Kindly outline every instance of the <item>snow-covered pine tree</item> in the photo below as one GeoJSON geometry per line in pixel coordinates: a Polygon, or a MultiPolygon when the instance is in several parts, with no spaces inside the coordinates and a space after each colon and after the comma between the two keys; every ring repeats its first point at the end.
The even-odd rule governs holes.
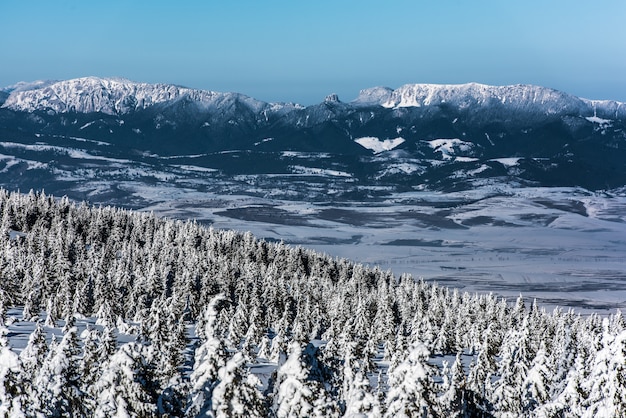
{"type": "Polygon", "coordinates": [[[254,327],[255,329],[256,325],[252,323],[249,327],[241,347],[241,352],[246,358],[247,362],[254,362],[256,359],[256,352],[255,347],[256,347],[254,342],[255,338],[253,335],[255,332],[254,327]]]}
{"type": "Polygon", "coordinates": [[[455,360],[449,372],[449,377],[445,376],[444,383],[442,389],[442,393],[437,399],[437,403],[438,415],[450,418],[463,418],[469,416],[468,403],[466,385],[466,376],[462,362],[461,353],[457,353],[455,360]]]}
{"type": "Polygon", "coordinates": [[[523,410],[525,414],[531,414],[534,409],[548,401],[550,397],[550,385],[553,379],[552,373],[550,369],[544,342],[542,341],[535,357],[529,368],[526,378],[523,384],[523,410]]]}
{"type": "Polygon", "coordinates": [[[603,318],[603,326],[602,347],[596,354],[591,367],[591,372],[584,385],[588,395],[583,404],[585,408],[583,418],[597,418],[620,417],[626,416],[626,331],[622,331],[617,335],[613,335],[609,328],[609,318],[603,318]]]}
{"type": "Polygon", "coordinates": [[[270,348],[271,342],[266,333],[262,337],[258,347],[257,358],[266,359],[264,360],[269,360],[270,354],[270,348]]]}
{"type": "Polygon", "coordinates": [[[51,328],[55,328],[56,326],[56,319],[57,321],[56,313],[56,309],[52,299],[48,299],[46,305],[46,315],[45,326],[51,328]]]}
{"type": "Polygon", "coordinates": [[[337,406],[329,396],[321,382],[311,378],[311,372],[315,373],[310,364],[313,348],[310,344],[304,351],[298,343],[292,342],[289,346],[289,356],[284,364],[277,370],[272,397],[273,403],[271,409],[272,413],[278,418],[300,418],[317,416],[322,417],[339,417],[340,413],[337,406]]]}
{"type": "Polygon", "coordinates": [[[572,333],[572,324],[571,315],[566,315],[556,308],[552,319],[555,323],[552,338],[547,340],[549,345],[547,345],[549,356],[548,362],[552,373],[552,377],[550,397],[553,397],[562,392],[567,384],[567,376],[570,370],[573,366],[577,355],[576,342],[572,333]]]}
{"type": "Polygon", "coordinates": [[[586,391],[583,387],[585,370],[587,366],[584,361],[582,356],[577,356],[574,364],[567,375],[564,386],[552,399],[534,409],[533,415],[538,418],[571,417],[581,417],[585,409],[582,404],[587,395],[586,391]]]}
{"type": "Polygon", "coordinates": [[[99,349],[100,341],[100,334],[98,330],[88,326],[82,332],[80,336],[82,340],[83,352],[79,365],[82,386],[81,390],[84,394],[83,399],[89,411],[95,408],[95,401],[94,385],[100,376],[102,371],[102,367],[107,364],[109,356],[105,354],[107,351],[99,349]]]}
{"type": "Polygon", "coordinates": [[[270,362],[275,363],[280,366],[281,364],[281,356],[283,359],[287,350],[287,340],[284,327],[280,326],[271,341],[269,358],[268,359],[270,362]]]}
{"type": "Polygon", "coordinates": [[[38,397],[35,409],[37,413],[49,417],[82,416],[84,404],[82,400],[83,394],[81,390],[81,385],[79,372],[80,350],[76,333],[77,329],[73,326],[64,335],[60,343],[51,349],[35,381],[35,385],[38,397]]]}
{"type": "Polygon", "coordinates": [[[233,348],[235,349],[239,348],[249,326],[248,322],[249,320],[249,314],[244,304],[240,302],[236,306],[234,314],[230,318],[228,329],[228,340],[233,348]]]}
{"type": "Polygon", "coordinates": [[[484,342],[482,349],[479,352],[475,361],[470,366],[466,384],[468,390],[468,394],[470,407],[486,413],[492,409],[489,399],[492,391],[492,377],[496,370],[495,356],[490,351],[494,349],[484,342]]]}
{"type": "Polygon", "coordinates": [[[127,343],[122,345],[103,367],[103,372],[94,385],[94,392],[96,396],[96,406],[92,416],[97,418],[120,417],[138,417],[145,418],[157,416],[156,401],[157,397],[156,393],[157,389],[150,360],[151,355],[149,347],[136,343],[127,343]]]}
{"type": "Polygon", "coordinates": [[[268,415],[268,410],[263,397],[258,388],[260,382],[257,377],[249,373],[246,367],[246,363],[245,356],[239,352],[234,355],[219,371],[218,375],[219,379],[219,383],[214,389],[212,395],[212,406],[215,418],[233,418],[238,417],[263,418],[268,415]]]}
{"type": "Polygon", "coordinates": [[[199,416],[209,413],[213,410],[212,403],[212,394],[214,389],[218,383],[218,372],[226,364],[227,358],[226,346],[223,340],[217,337],[218,332],[215,328],[217,324],[219,312],[223,307],[226,300],[225,295],[219,294],[212,299],[205,312],[204,319],[204,329],[203,333],[205,340],[196,350],[195,355],[194,367],[190,377],[190,383],[191,385],[186,415],[192,417],[199,416]]]}
{"type": "Polygon", "coordinates": [[[360,365],[358,360],[355,355],[356,351],[352,346],[357,345],[353,341],[345,351],[343,374],[343,381],[341,395],[345,411],[344,417],[358,418],[370,416],[375,417],[381,416],[381,411],[379,402],[377,396],[374,395],[365,371],[360,365]]]}
{"type": "Polygon", "coordinates": [[[102,299],[104,300],[99,300],[99,307],[96,313],[96,325],[102,325],[100,326],[115,328],[115,318],[110,305],[107,299],[102,299]]]}
{"type": "Polygon", "coordinates": [[[391,371],[388,380],[389,390],[387,394],[385,417],[392,418],[430,417],[435,415],[435,404],[433,382],[434,367],[427,363],[430,353],[423,343],[417,342],[410,348],[409,355],[400,364],[391,371]]]}
{"type": "Polygon", "coordinates": [[[41,368],[48,352],[48,346],[46,342],[45,332],[40,322],[37,322],[34,329],[29,336],[29,339],[27,344],[20,354],[20,359],[23,365],[26,381],[33,382],[37,374],[41,368]]]}
{"type": "Polygon", "coordinates": [[[162,370],[156,374],[165,389],[159,397],[159,410],[171,416],[182,416],[186,408],[188,394],[190,385],[188,377],[184,376],[182,371],[185,360],[185,352],[188,342],[186,334],[186,325],[182,318],[174,323],[170,322],[172,331],[163,348],[163,351],[157,362],[157,367],[162,370]]]}
{"type": "Polygon", "coordinates": [[[19,357],[10,347],[7,336],[8,330],[4,325],[0,325],[0,416],[4,417],[15,418],[25,417],[24,411],[29,402],[25,389],[24,380],[26,377],[19,357]]]}
{"type": "Polygon", "coordinates": [[[499,378],[494,384],[491,400],[495,409],[504,417],[515,417],[519,416],[523,413],[524,401],[524,383],[528,375],[527,353],[528,339],[528,330],[526,321],[524,319],[522,324],[518,324],[519,329],[514,328],[508,331],[504,339],[504,343],[501,347],[500,354],[501,359],[498,364],[498,372],[499,378]]]}

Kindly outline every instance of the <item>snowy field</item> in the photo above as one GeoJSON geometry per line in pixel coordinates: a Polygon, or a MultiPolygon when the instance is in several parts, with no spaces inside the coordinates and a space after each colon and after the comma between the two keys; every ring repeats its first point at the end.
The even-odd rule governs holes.
{"type": "MultiPolygon", "coordinates": [[[[399,193],[391,186],[368,184],[344,170],[343,165],[329,154],[286,152],[274,156],[241,152],[172,156],[144,155],[133,161],[117,156],[107,143],[101,142],[86,150],[90,140],[72,137],[34,144],[0,142],[0,183],[9,190],[42,189],[57,196],[67,195],[74,200],[144,210],[177,219],[194,219],[216,228],[250,231],[260,238],[316,249],[330,255],[393,271],[397,275],[405,273],[471,292],[489,292],[515,299],[521,292],[527,299],[536,298],[545,306],[574,307],[582,312],[607,313],[626,308],[626,193],[593,193],[579,188],[527,188],[510,186],[495,179],[474,179],[476,187],[469,191],[450,193],[418,191],[399,193]],[[231,166],[252,166],[250,174],[228,173],[231,166]],[[261,160],[267,164],[256,168],[261,160]]],[[[381,172],[411,173],[442,161],[392,159],[379,161],[381,172]]],[[[445,155],[467,144],[450,140],[435,140],[430,145],[445,155]]],[[[393,144],[361,138],[369,145],[391,148],[393,144]]],[[[515,171],[517,159],[502,159],[501,164],[515,171]]],[[[458,176],[472,178],[472,173],[462,172],[458,176]]]]}
{"type": "MultiPolygon", "coordinates": [[[[192,218],[220,229],[249,230],[259,237],[315,249],[337,257],[346,258],[385,270],[390,269],[396,274],[406,273],[470,292],[490,292],[513,299],[522,293],[527,299],[536,298],[544,307],[573,307],[582,312],[607,313],[626,308],[626,198],[568,188],[541,189],[525,188],[521,189],[488,187],[477,191],[447,194],[426,192],[403,193],[378,203],[312,204],[235,195],[221,196],[180,192],[144,209],[173,218],[192,218]]],[[[162,190],[146,188],[134,191],[150,201],[169,195],[162,190]]]]}

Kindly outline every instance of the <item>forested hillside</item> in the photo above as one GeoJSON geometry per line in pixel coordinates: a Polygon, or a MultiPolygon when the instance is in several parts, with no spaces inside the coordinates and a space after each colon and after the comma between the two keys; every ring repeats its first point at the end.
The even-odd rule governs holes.
{"type": "Polygon", "coordinates": [[[140,416],[300,417],[319,416],[550,417],[573,416],[604,417],[626,416],[626,327],[620,312],[605,319],[596,315],[586,317],[559,310],[549,313],[520,297],[514,304],[489,295],[468,294],[309,251],[255,239],[251,234],[216,230],[188,221],[175,221],[109,207],[94,208],[38,193],[19,194],[0,191],[0,317],[0,416],[140,416]],[[11,347],[17,324],[34,324],[25,348],[18,350],[11,347]],[[94,317],[97,323],[79,333],[76,323],[94,317]],[[45,338],[57,328],[63,328],[62,338],[45,338]],[[8,315],[9,309],[19,308],[20,315],[8,315]]]}

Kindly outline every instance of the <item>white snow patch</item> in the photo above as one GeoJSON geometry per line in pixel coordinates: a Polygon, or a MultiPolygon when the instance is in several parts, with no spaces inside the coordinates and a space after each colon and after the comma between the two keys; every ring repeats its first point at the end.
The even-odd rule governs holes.
{"type": "Polygon", "coordinates": [[[406,163],[400,163],[396,164],[390,165],[385,174],[401,173],[408,174],[415,173],[413,172],[423,171],[422,167],[416,164],[406,163]]]}
{"type": "Polygon", "coordinates": [[[404,138],[400,137],[392,139],[381,140],[376,137],[361,137],[363,138],[358,138],[354,141],[365,148],[372,150],[374,154],[378,154],[382,152],[391,150],[395,148],[405,142],[404,138]]]}
{"type": "Polygon", "coordinates": [[[301,174],[321,176],[344,177],[352,177],[352,175],[346,172],[334,170],[324,169],[312,167],[296,166],[290,166],[292,171],[297,174],[301,174]]]}
{"type": "Polygon", "coordinates": [[[273,140],[275,138],[270,137],[269,138],[261,139],[263,140],[254,143],[255,146],[257,146],[263,143],[268,142],[273,140]]]}
{"type": "Polygon", "coordinates": [[[71,158],[93,160],[105,161],[124,164],[130,164],[134,162],[124,159],[109,158],[90,154],[83,150],[42,144],[36,144],[32,145],[9,142],[0,142],[0,146],[7,148],[19,148],[36,152],[45,152],[49,151],[67,155],[71,158]]]}
{"type": "Polygon", "coordinates": [[[593,116],[591,117],[584,118],[590,122],[595,123],[602,125],[610,125],[613,121],[608,119],[604,119],[596,116],[593,116]]]}
{"type": "Polygon", "coordinates": [[[442,159],[447,160],[452,159],[455,155],[457,151],[466,152],[471,150],[474,146],[474,144],[467,142],[461,140],[456,138],[451,139],[437,139],[429,141],[426,141],[429,145],[434,150],[442,153],[442,159]]]}
{"type": "Polygon", "coordinates": [[[0,160],[7,160],[6,165],[0,172],[0,173],[4,173],[8,172],[10,168],[14,166],[20,164],[21,160],[12,156],[4,155],[5,154],[0,154],[0,160]]]}
{"type": "Polygon", "coordinates": [[[494,161],[499,163],[508,168],[511,167],[516,166],[521,158],[513,157],[509,158],[499,158],[490,160],[490,161],[494,161]]]}
{"type": "Polygon", "coordinates": [[[476,158],[468,157],[464,157],[460,156],[455,158],[455,161],[460,162],[474,162],[479,160],[476,158]]]}
{"type": "Polygon", "coordinates": [[[482,164],[480,167],[474,170],[467,171],[467,175],[472,177],[476,175],[481,173],[486,170],[489,169],[489,166],[482,164]]]}
{"type": "Polygon", "coordinates": [[[79,142],[86,142],[93,143],[100,146],[109,146],[112,144],[107,142],[94,140],[84,138],[76,137],[69,137],[67,138],[72,139],[79,142]]]}
{"type": "Polygon", "coordinates": [[[94,121],[90,122],[89,122],[79,128],[81,130],[82,130],[94,124],[96,122],[94,121]]]}
{"type": "Polygon", "coordinates": [[[192,165],[174,165],[174,167],[189,171],[203,172],[212,173],[218,171],[218,170],[211,168],[204,167],[192,165]]]}

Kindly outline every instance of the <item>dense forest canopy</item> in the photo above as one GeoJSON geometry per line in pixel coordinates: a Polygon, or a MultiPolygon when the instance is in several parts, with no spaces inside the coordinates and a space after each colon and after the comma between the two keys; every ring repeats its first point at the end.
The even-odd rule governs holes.
{"type": "Polygon", "coordinates": [[[92,207],[39,193],[22,194],[0,191],[0,372],[0,413],[4,416],[279,416],[387,416],[467,416],[609,417],[626,416],[626,327],[621,312],[604,318],[597,315],[583,317],[570,310],[549,312],[520,298],[512,304],[491,295],[462,293],[432,284],[303,249],[255,239],[250,233],[214,230],[191,221],[176,221],[110,207],[92,207]],[[11,330],[17,323],[33,323],[27,345],[21,351],[11,348],[11,330]],[[77,322],[96,317],[95,325],[78,332],[77,322]],[[63,327],[62,338],[45,338],[52,330],[63,327]],[[8,309],[19,307],[19,315],[8,315],[8,309]]]}

